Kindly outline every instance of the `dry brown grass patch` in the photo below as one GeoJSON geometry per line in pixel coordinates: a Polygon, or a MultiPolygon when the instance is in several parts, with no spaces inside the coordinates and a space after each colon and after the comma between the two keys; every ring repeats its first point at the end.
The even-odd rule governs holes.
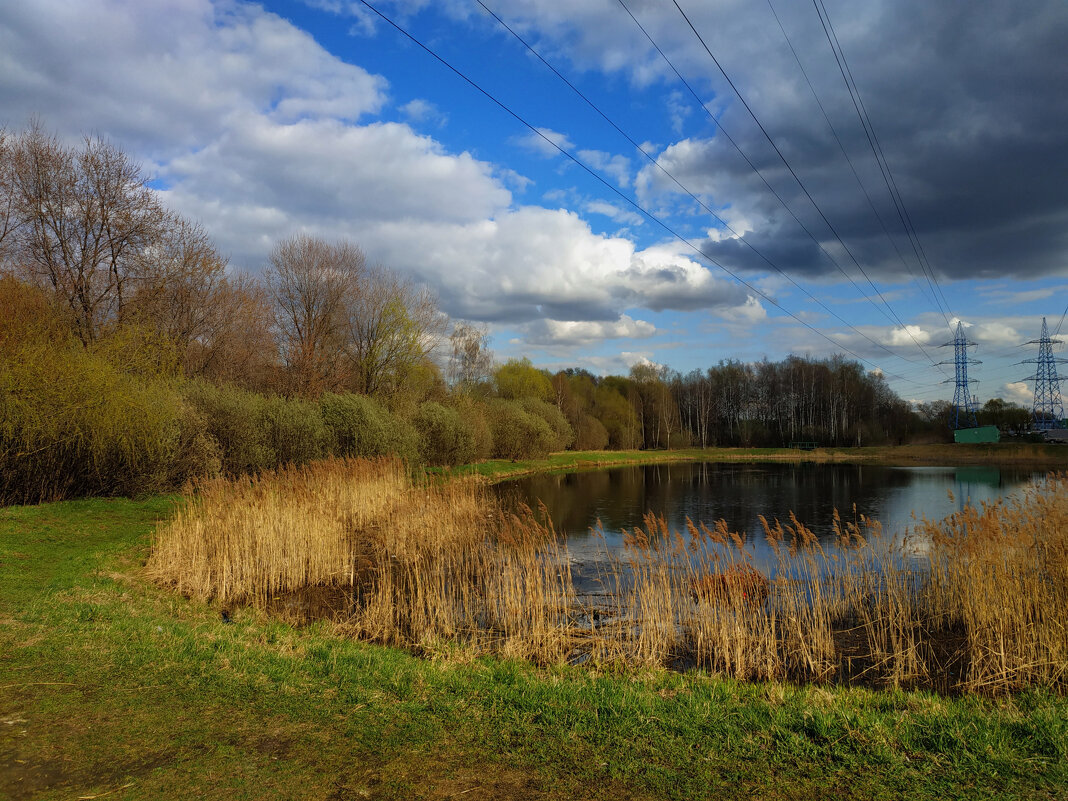
{"type": "Polygon", "coordinates": [[[567,548],[542,515],[502,513],[475,482],[413,483],[400,462],[339,460],[238,480],[217,480],[201,484],[173,519],[159,528],[147,570],[156,579],[192,596],[229,605],[243,603],[298,619],[330,616],[344,635],[418,650],[436,659],[467,661],[487,651],[540,662],[579,661],[634,670],[691,665],[743,679],[861,682],[1000,692],[1034,684],[1068,689],[1068,476],[1053,476],[1020,499],[963,511],[942,521],[919,523],[904,541],[884,536],[875,520],[834,518],[837,546],[827,550],[800,520],[762,522],[778,557],[771,580],[756,569],[741,537],[721,522],[711,527],[688,521],[685,532],[671,531],[664,519],[649,515],[643,525],[625,533],[625,549],[598,562],[606,597],[581,596],[574,587],[567,548]]]}

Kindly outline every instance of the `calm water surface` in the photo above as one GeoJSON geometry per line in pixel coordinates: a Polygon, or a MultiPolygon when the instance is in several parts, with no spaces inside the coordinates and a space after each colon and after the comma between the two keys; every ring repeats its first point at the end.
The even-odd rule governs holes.
{"type": "MultiPolygon", "coordinates": [[[[787,522],[791,511],[820,538],[825,548],[833,549],[832,519],[836,507],[844,518],[851,519],[854,511],[882,522],[884,536],[900,536],[917,518],[940,519],[970,503],[976,506],[1022,490],[1027,483],[1044,475],[1043,471],[985,466],[953,467],[899,467],[835,464],[718,464],[684,463],[636,466],[569,474],[529,476],[496,485],[495,490],[507,505],[544,503],[558,531],[565,533],[571,558],[583,563],[603,559],[605,551],[622,548],[622,530],[639,526],[648,511],[665,517],[672,529],[684,532],[686,518],[711,524],[724,518],[730,530],[742,533],[758,565],[769,565],[774,561],[758,515],[787,522]],[[604,538],[590,533],[600,524],[604,538]]],[[[923,542],[913,537],[909,546],[922,551],[923,542]]]]}

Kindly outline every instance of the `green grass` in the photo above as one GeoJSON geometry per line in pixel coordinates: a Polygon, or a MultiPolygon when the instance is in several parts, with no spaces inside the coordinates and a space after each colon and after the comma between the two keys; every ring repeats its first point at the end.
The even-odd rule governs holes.
{"type": "Polygon", "coordinates": [[[1068,467],[1068,446],[1047,444],[1013,443],[992,444],[943,444],[841,448],[821,448],[811,451],[783,448],[694,448],[674,450],[587,451],[554,453],[545,458],[518,461],[490,460],[449,469],[432,468],[429,473],[459,476],[474,475],[493,481],[534,473],[568,472],[618,466],[664,462],[786,461],[791,462],[870,462],[898,466],[921,465],[949,466],[979,464],[1019,465],[1063,469],[1068,467]]]}
{"type": "Polygon", "coordinates": [[[512,461],[500,459],[493,459],[448,469],[432,469],[432,472],[455,476],[475,475],[494,480],[537,472],[567,472],[633,464],[643,464],[668,461],[694,461],[700,458],[701,450],[659,451],[648,451],[632,450],[628,451],[568,451],[550,454],[547,458],[512,461]]]}
{"type": "Polygon", "coordinates": [[[542,668],[494,659],[473,659],[446,644],[429,645],[424,657],[336,638],[324,623],[300,629],[241,609],[227,625],[217,610],[148,585],[140,576],[154,520],[169,513],[172,498],[94,500],[0,510],[0,798],[70,799],[251,798],[337,799],[730,798],[1060,798],[1068,789],[1068,700],[1040,691],[999,699],[940,697],[925,693],[746,684],[701,675],[593,673],[579,668],[542,668]]]}

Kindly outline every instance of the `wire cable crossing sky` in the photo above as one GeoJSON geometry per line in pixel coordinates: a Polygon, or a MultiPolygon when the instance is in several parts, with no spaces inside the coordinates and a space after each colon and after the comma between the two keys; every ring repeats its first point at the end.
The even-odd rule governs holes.
{"type": "Polygon", "coordinates": [[[1021,344],[1037,337],[1046,316],[1056,340],[1068,306],[1068,60],[1068,6],[1057,0],[1019,4],[994,0],[982,8],[906,0],[720,0],[643,4],[614,0],[483,2],[479,0],[305,0],[301,2],[41,0],[0,6],[0,125],[17,132],[34,119],[69,142],[91,133],[112,140],[142,164],[165,204],[203,225],[236,270],[259,274],[277,241],[298,233],[357,242],[369,258],[429,287],[450,317],[487,324],[498,359],[525,356],[546,368],[581,367],[603,375],[650,363],[689,373],[723,362],[842,355],[882,374],[901,397],[918,402],[948,400],[947,373],[931,352],[961,325],[981,362],[969,375],[980,402],[996,396],[1031,407],[1034,391],[1020,376],[1021,344]]]}

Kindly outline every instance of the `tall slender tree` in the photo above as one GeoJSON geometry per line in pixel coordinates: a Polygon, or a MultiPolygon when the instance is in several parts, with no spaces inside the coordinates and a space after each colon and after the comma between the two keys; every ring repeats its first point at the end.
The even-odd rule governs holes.
{"type": "Polygon", "coordinates": [[[170,221],[140,167],[116,146],[100,138],[86,137],[80,147],[69,147],[34,123],[28,130],[13,139],[3,155],[9,165],[7,169],[8,197],[7,238],[13,238],[16,266],[36,282],[49,286],[71,311],[77,335],[86,346],[98,338],[107,325],[117,320],[144,273],[143,253],[158,242],[170,221]]]}
{"type": "Polygon", "coordinates": [[[356,390],[369,395],[390,395],[400,390],[412,369],[426,361],[439,345],[448,324],[448,319],[439,309],[436,298],[428,288],[417,285],[386,268],[379,267],[362,273],[359,283],[350,294],[346,320],[344,351],[356,390]]]}
{"type": "Polygon", "coordinates": [[[266,287],[274,306],[274,318],[281,356],[286,368],[289,388],[292,393],[310,396],[341,388],[344,384],[343,363],[348,333],[349,317],[360,284],[366,272],[365,256],[359,248],[348,242],[329,243],[320,239],[301,234],[281,241],[270,254],[265,274],[266,287]]]}

